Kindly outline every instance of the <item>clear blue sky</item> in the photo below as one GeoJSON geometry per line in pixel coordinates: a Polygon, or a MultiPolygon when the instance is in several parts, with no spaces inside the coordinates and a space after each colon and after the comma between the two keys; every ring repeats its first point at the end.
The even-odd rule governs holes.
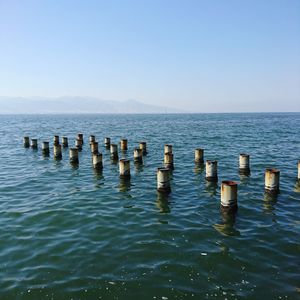
{"type": "Polygon", "coordinates": [[[184,1],[168,0],[106,1],[72,0],[0,0],[0,96],[46,96],[53,97],[66,95],[89,96],[117,100],[136,99],[146,103],[177,107],[196,112],[249,111],[300,111],[300,0],[284,0],[244,0],[184,1]]]}

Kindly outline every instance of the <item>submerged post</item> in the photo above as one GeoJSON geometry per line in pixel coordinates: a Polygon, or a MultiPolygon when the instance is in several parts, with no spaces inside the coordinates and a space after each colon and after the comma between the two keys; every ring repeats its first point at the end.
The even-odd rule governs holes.
{"type": "Polygon", "coordinates": [[[62,137],[62,146],[65,148],[69,147],[68,146],[68,138],[66,137],[62,137]]]}
{"type": "Polygon", "coordinates": [[[169,153],[165,153],[164,156],[164,163],[165,167],[171,169],[169,170],[174,170],[173,155],[173,153],[167,152],[169,153]]]}
{"type": "Polygon", "coordinates": [[[110,138],[109,137],[105,137],[104,142],[106,148],[109,149],[110,147],[110,138]]]}
{"type": "Polygon", "coordinates": [[[210,160],[206,160],[206,180],[209,181],[216,182],[218,181],[217,166],[217,161],[210,160]]]}
{"type": "Polygon", "coordinates": [[[147,154],[147,146],[146,142],[140,142],[139,147],[142,151],[142,153],[143,155],[147,154]]]}
{"type": "Polygon", "coordinates": [[[280,171],[276,169],[266,169],[265,172],[265,192],[271,194],[275,194],[279,193],[279,187],[280,175],[280,171]]]}
{"type": "Polygon", "coordinates": [[[237,202],[237,192],[238,186],[237,182],[231,181],[222,181],[221,188],[221,209],[226,211],[230,211],[232,212],[236,211],[238,207],[237,202]]]}
{"type": "Polygon", "coordinates": [[[125,151],[129,148],[127,146],[128,142],[127,139],[121,139],[120,144],[121,151],[125,151]]]}
{"type": "Polygon", "coordinates": [[[95,153],[97,154],[93,154],[92,158],[93,162],[93,167],[96,169],[101,169],[103,168],[102,155],[101,153],[95,153]]]}
{"type": "Polygon", "coordinates": [[[25,148],[29,148],[30,146],[30,138],[28,136],[24,136],[26,137],[23,137],[23,145],[25,148]]]}
{"type": "Polygon", "coordinates": [[[37,139],[31,139],[31,144],[30,145],[32,149],[37,149],[38,147],[37,139]]]}
{"type": "Polygon", "coordinates": [[[54,153],[54,159],[61,159],[62,157],[61,146],[59,143],[58,145],[54,145],[53,149],[54,153]]]}
{"type": "Polygon", "coordinates": [[[298,162],[298,181],[300,181],[300,159],[298,162]]]}
{"type": "Polygon", "coordinates": [[[170,170],[167,168],[158,168],[157,171],[157,190],[160,192],[166,193],[170,193],[171,192],[170,181],[170,170]]]}
{"type": "Polygon", "coordinates": [[[204,149],[198,148],[196,149],[195,150],[195,163],[198,164],[203,164],[204,162],[204,149]]]}
{"type": "Polygon", "coordinates": [[[164,153],[172,153],[172,145],[168,144],[165,144],[164,147],[164,153]]]}
{"type": "Polygon", "coordinates": [[[98,152],[98,142],[91,142],[90,146],[91,144],[91,153],[93,154],[97,154],[98,152]]]}
{"type": "Polygon", "coordinates": [[[43,143],[42,141],[42,154],[45,155],[49,155],[49,151],[50,153],[49,148],[49,143],[48,141],[44,141],[43,143]]]}
{"type": "Polygon", "coordinates": [[[56,134],[53,138],[53,143],[54,147],[55,145],[59,145],[59,136],[57,135],[56,134]]]}
{"type": "Polygon", "coordinates": [[[138,148],[135,148],[134,151],[134,162],[137,163],[143,163],[143,156],[142,156],[143,154],[142,149],[138,148]]]}
{"type": "Polygon", "coordinates": [[[78,154],[78,149],[76,148],[70,148],[69,153],[69,157],[70,163],[74,164],[78,164],[79,163],[78,154]]]}
{"type": "Polygon", "coordinates": [[[242,175],[249,175],[250,173],[250,156],[247,154],[241,153],[239,156],[239,173],[242,175]]]}
{"type": "Polygon", "coordinates": [[[120,177],[123,178],[130,178],[130,160],[125,159],[121,159],[119,162],[119,167],[120,177]]]}
{"type": "Polygon", "coordinates": [[[75,147],[79,150],[77,151],[81,151],[82,150],[83,140],[77,138],[75,141],[75,147]]]}
{"type": "Polygon", "coordinates": [[[78,133],[77,138],[78,139],[82,141],[82,144],[84,144],[83,139],[83,134],[82,133],[78,133]]]}
{"type": "Polygon", "coordinates": [[[112,160],[117,160],[118,158],[118,148],[117,144],[110,144],[110,156],[112,160]]]}

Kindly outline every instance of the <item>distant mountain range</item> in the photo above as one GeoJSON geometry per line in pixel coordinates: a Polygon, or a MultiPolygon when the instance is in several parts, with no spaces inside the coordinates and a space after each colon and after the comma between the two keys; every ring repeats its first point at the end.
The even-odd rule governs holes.
{"type": "Polygon", "coordinates": [[[114,113],[126,114],[135,113],[147,114],[152,113],[183,113],[184,111],[177,109],[146,104],[135,100],[120,101],[106,100],[90,97],[62,97],[54,98],[34,97],[30,98],[20,97],[0,97],[0,114],[48,114],[71,113],[69,114],[78,113],[101,113],[105,114],[114,113]]]}

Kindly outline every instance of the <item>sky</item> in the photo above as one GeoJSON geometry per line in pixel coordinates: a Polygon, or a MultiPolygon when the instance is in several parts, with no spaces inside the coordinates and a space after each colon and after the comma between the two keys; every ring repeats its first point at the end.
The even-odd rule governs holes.
{"type": "Polygon", "coordinates": [[[88,96],[108,100],[120,100],[135,99],[148,104],[168,106],[194,112],[283,111],[300,111],[300,0],[205,0],[135,0],[94,0],[0,0],[0,96],[20,96],[24,97],[41,96],[49,97],[72,96],[88,96]]]}

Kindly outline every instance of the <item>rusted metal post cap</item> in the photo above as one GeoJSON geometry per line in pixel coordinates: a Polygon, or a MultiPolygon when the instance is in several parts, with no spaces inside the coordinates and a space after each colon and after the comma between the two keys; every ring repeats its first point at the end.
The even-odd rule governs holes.
{"type": "Polygon", "coordinates": [[[54,159],[60,159],[62,158],[61,145],[59,144],[55,145],[54,145],[53,149],[54,153],[54,159]]]}
{"type": "Polygon", "coordinates": [[[77,164],[79,163],[78,154],[78,148],[70,148],[69,153],[69,155],[70,163],[77,164]]]}
{"type": "Polygon", "coordinates": [[[164,147],[164,153],[172,153],[172,145],[168,144],[165,144],[164,147]]]}
{"type": "Polygon", "coordinates": [[[233,181],[222,181],[221,188],[221,207],[223,210],[230,211],[228,210],[233,211],[237,209],[237,197],[238,183],[233,181]]]}
{"type": "Polygon", "coordinates": [[[83,140],[82,139],[78,139],[78,137],[75,141],[75,147],[79,150],[77,151],[81,151],[82,150],[83,140]]]}
{"type": "Polygon", "coordinates": [[[109,137],[105,137],[104,142],[106,148],[109,148],[110,146],[110,138],[109,137]]]}
{"type": "Polygon", "coordinates": [[[147,154],[147,146],[146,142],[141,142],[139,143],[139,147],[142,151],[143,156],[144,155],[147,154]]]}
{"type": "Polygon", "coordinates": [[[127,146],[128,142],[127,139],[121,139],[120,144],[121,151],[125,151],[129,148],[127,146]]]}
{"type": "Polygon", "coordinates": [[[169,153],[165,153],[164,156],[164,165],[165,167],[171,169],[169,170],[173,170],[174,168],[173,153],[167,152],[169,153]]]}
{"type": "Polygon", "coordinates": [[[95,135],[90,135],[89,140],[90,144],[96,141],[95,139],[95,135]]]}
{"type": "Polygon", "coordinates": [[[204,149],[200,148],[196,148],[198,149],[195,149],[195,163],[198,164],[203,164],[204,160],[204,149]]]}
{"type": "Polygon", "coordinates": [[[42,141],[42,153],[46,155],[48,155],[50,151],[49,150],[49,142],[48,141],[44,141],[43,143],[42,141]]]}
{"type": "Polygon", "coordinates": [[[59,145],[59,136],[58,135],[54,135],[53,140],[53,145],[59,145]]]}
{"type": "Polygon", "coordinates": [[[65,148],[69,147],[68,146],[68,138],[66,137],[62,137],[62,146],[65,148]]]}
{"type": "Polygon", "coordinates": [[[272,194],[276,194],[279,193],[280,175],[280,171],[276,169],[269,169],[269,168],[265,170],[265,192],[272,194]]]}
{"type": "Polygon", "coordinates": [[[114,160],[118,159],[118,148],[117,144],[110,144],[110,153],[111,159],[115,159],[114,160]]]}
{"type": "Polygon", "coordinates": [[[97,154],[98,152],[98,142],[94,142],[96,141],[92,142],[91,141],[90,147],[91,145],[91,153],[93,154],[97,154]]]}
{"type": "Polygon", "coordinates": [[[241,153],[239,156],[239,173],[242,175],[249,175],[250,173],[250,156],[247,154],[241,153]]]}
{"type": "Polygon", "coordinates": [[[102,155],[101,153],[95,153],[97,154],[93,154],[92,158],[93,162],[93,167],[96,169],[101,169],[103,168],[102,155]]]}
{"type": "Polygon", "coordinates": [[[23,137],[23,145],[25,148],[29,148],[30,146],[30,138],[28,136],[24,136],[26,137],[23,137]]]}
{"type": "Polygon", "coordinates": [[[158,168],[157,171],[157,190],[160,192],[169,193],[171,192],[170,181],[170,170],[167,168],[158,168]]]}
{"type": "Polygon", "coordinates": [[[209,181],[216,182],[218,181],[218,177],[217,168],[218,162],[215,160],[206,160],[206,180],[209,181]]]}
{"type": "Polygon", "coordinates": [[[120,177],[123,178],[129,178],[130,176],[130,160],[124,159],[120,159],[119,162],[119,169],[120,177]]]}
{"type": "Polygon", "coordinates": [[[143,154],[142,149],[138,148],[135,148],[134,151],[133,155],[134,157],[134,162],[138,163],[142,163],[143,161],[143,156],[142,156],[143,154]]]}
{"type": "Polygon", "coordinates": [[[37,139],[31,139],[31,145],[30,143],[31,148],[35,149],[39,148],[38,147],[37,139]]]}

